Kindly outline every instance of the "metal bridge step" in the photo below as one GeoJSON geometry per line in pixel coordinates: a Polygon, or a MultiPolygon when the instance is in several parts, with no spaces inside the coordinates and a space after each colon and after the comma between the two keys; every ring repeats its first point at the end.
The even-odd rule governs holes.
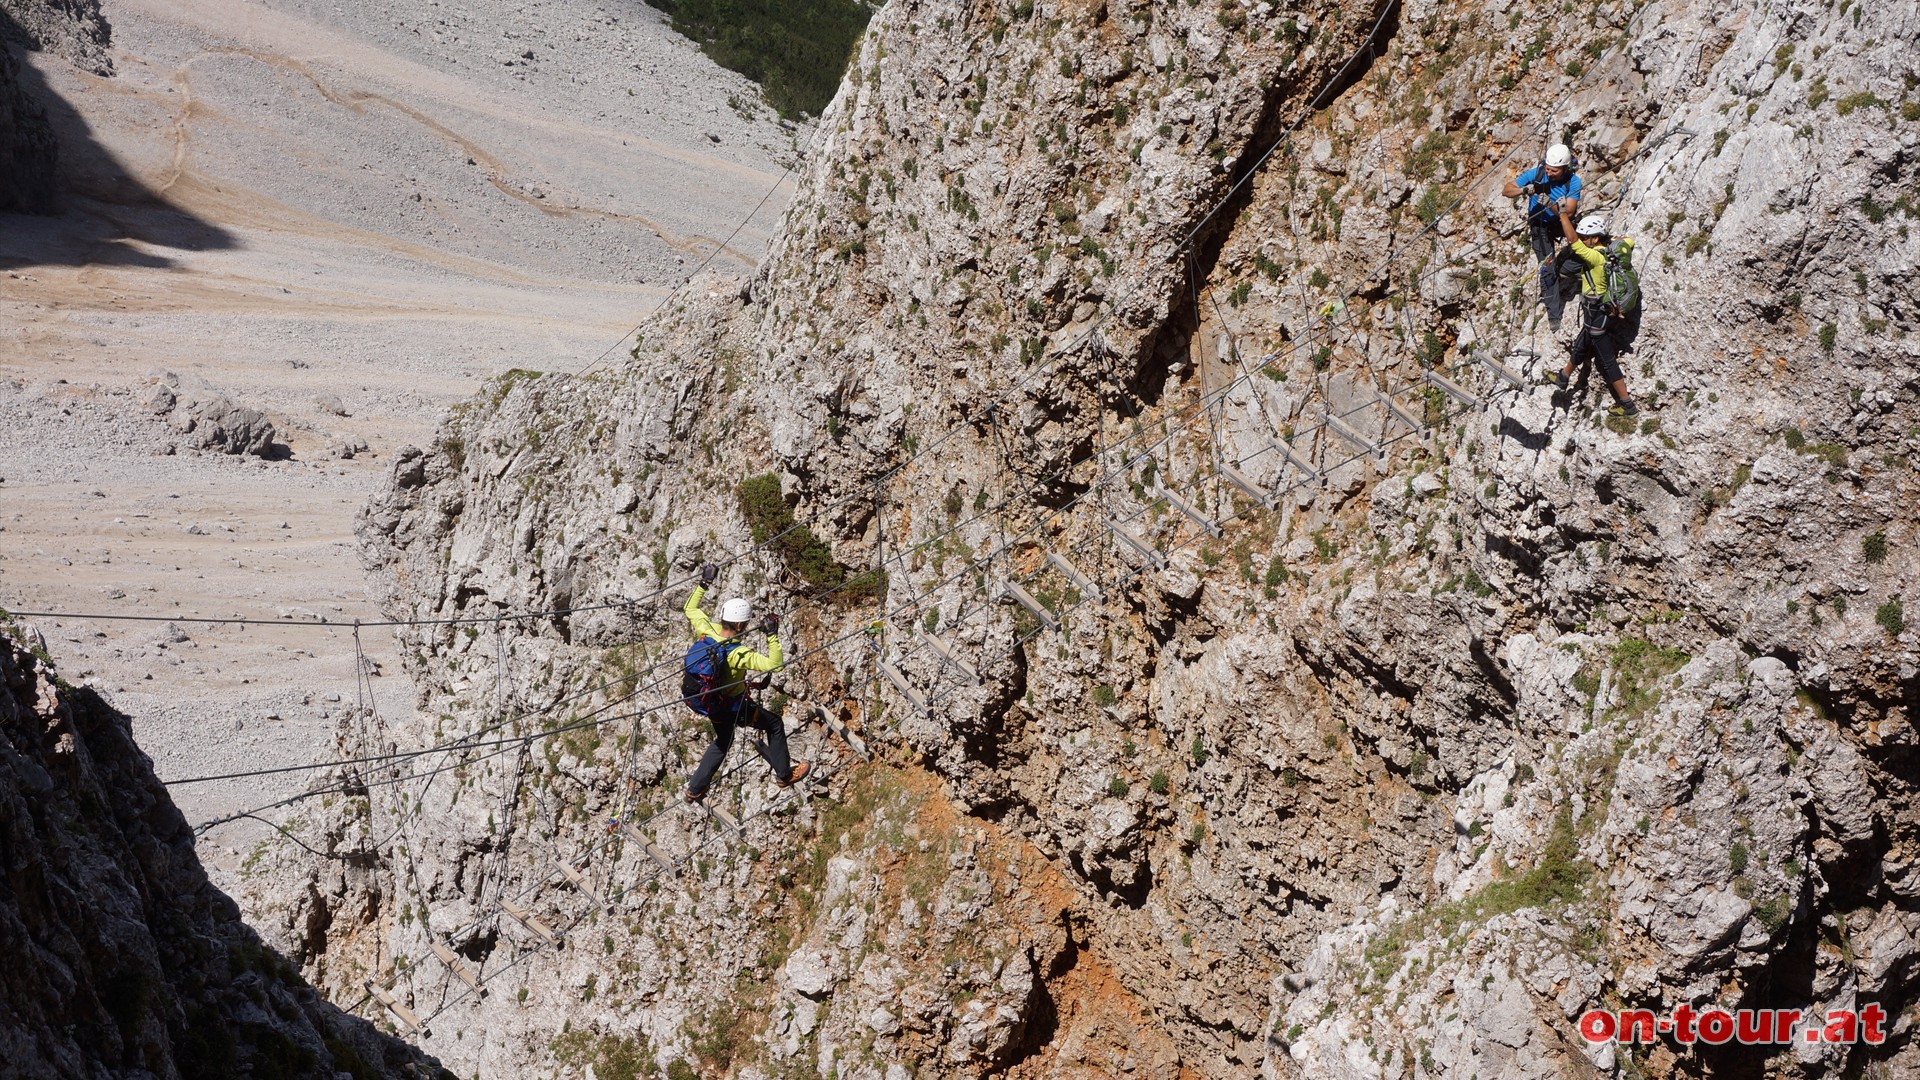
{"type": "Polygon", "coordinates": [[[1524,390],[1528,388],[1525,379],[1505,364],[1486,353],[1479,350],[1474,350],[1474,354],[1483,364],[1497,376],[1516,388],[1524,390]]]}
{"type": "Polygon", "coordinates": [[[1216,522],[1170,489],[1162,488],[1160,494],[1168,503],[1185,516],[1201,526],[1207,533],[1216,538],[1222,537],[1222,530],[1216,522]]]}
{"type": "Polygon", "coordinates": [[[521,923],[549,944],[559,948],[563,945],[559,935],[550,927],[527,909],[510,900],[503,899],[499,902],[504,912],[521,923]]]}
{"type": "Polygon", "coordinates": [[[1319,474],[1309,461],[1299,455],[1289,443],[1284,441],[1276,441],[1272,444],[1281,453],[1285,461],[1304,476],[1308,482],[1313,482],[1318,479],[1319,474]]]}
{"type": "Polygon", "coordinates": [[[1344,441],[1359,449],[1368,456],[1380,457],[1381,453],[1378,447],[1329,412],[1323,414],[1322,420],[1326,429],[1344,441]]]}
{"type": "Polygon", "coordinates": [[[870,760],[870,752],[864,740],[850,729],[840,724],[825,707],[809,702],[810,707],[814,710],[821,724],[831,733],[850,746],[862,760],[870,760]]]}
{"type": "Polygon", "coordinates": [[[919,712],[926,713],[928,708],[925,698],[905,677],[895,666],[883,660],[878,662],[879,669],[883,675],[904,698],[919,712]]]}
{"type": "Polygon", "coordinates": [[[609,907],[599,893],[581,872],[568,863],[562,862],[560,866],[562,875],[596,907],[604,909],[609,907]]]}
{"type": "Polygon", "coordinates": [[[1064,556],[1051,551],[1046,553],[1046,561],[1075,585],[1084,597],[1097,598],[1101,595],[1099,587],[1072,565],[1064,556]]]}
{"type": "Polygon", "coordinates": [[[472,967],[454,951],[437,941],[430,941],[430,948],[438,960],[471,989],[483,997],[486,992],[481,980],[472,967]]]}
{"type": "Polygon", "coordinates": [[[699,805],[727,831],[735,833],[740,833],[740,823],[733,815],[708,801],[702,800],[699,805]]]}
{"type": "Polygon", "coordinates": [[[619,827],[620,832],[631,842],[635,844],[667,874],[674,874],[675,866],[672,860],[660,849],[645,837],[636,826],[628,822],[622,822],[619,827]]]}
{"type": "Polygon", "coordinates": [[[1278,499],[1233,466],[1221,461],[1216,464],[1219,473],[1231,484],[1263,507],[1270,510],[1277,506],[1278,499]]]}
{"type": "Polygon", "coordinates": [[[1049,630],[1056,630],[1060,627],[1057,618],[1023,587],[1009,579],[1002,583],[1005,592],[1033,615],[1049,630]]]}
{"type": "Polygon", "coordinates": [[[385,988],[369,980],[365,985],[369,992],[403,1024],[417,1035],[423,1037],[427,1036],[427,1030],[415,1013],[385,988]]]}
{"type": "Polygon", "coordinates": [[[943,641],[931,634],[922,633],[922,637],[944,664],[954,669],[971,682],[977,684],[981,681],[978,673],[966,663],[943,641]]]}
{"type": "Polygon", "coordinates": [[[1117,522],[1109,521],[1109,528],[1124,545],[1129,548],[1143,561],[1157,568],[1164,568],[1168,565],[1163,554],[1117,522]]]}
{"type": "Polygon", "coordinates": [[[1391,416],[1405,426],[1411,431],[1417,433],[1425,430],[1426,426],[1424,422],[1398,403],[1389,395],[1381,395],[1380,400],[1391,416]]]}
{"type": "Polygon", "coordinates": [[[1426,382],[1462,404],[1476,409],[1482,406],[1479,398],[1445,377],[1434,371],[1426,371],[1424,377],[1426,382]]]}

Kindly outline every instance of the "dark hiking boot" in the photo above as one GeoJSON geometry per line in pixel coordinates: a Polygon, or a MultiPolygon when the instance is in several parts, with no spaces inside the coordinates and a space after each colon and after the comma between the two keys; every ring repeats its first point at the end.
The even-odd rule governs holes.
{"type": "Polygon", "coordinates": [[[704,791],[696,792],[689,788],[685,793],[684,800],[688,803],[701,803],[704,799],[706,792],[704,791]]]}
{"type": "Polygon", "coordinates": [[[1640,411],[1634,399],[1627,399],[1616,404],[1611,411],[1617,415],[1629,417],[1637,416],[1640,411]]]}

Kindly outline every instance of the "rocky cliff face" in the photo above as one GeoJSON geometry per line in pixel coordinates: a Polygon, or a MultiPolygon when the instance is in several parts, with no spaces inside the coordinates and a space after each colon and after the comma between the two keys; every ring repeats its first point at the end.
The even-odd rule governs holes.
{"type": "Polygon", "coordinates": [[[0,212],[42,212],[51,206],[54,190],[54,174],[57,157],[56,143],[44,109],[21,84],[19,65],[11,50],[0,46],[0,159],[6,166],[0,173],[0,212]]]}
{"type": "Polygon", "coordinates": [[[47,51],[85,70],[104,76],[113,74],[111,50],[111,28],[98,0],[5,0],[0,6],[0,39],[31,49],[47,51]]]}
{"type": "Polygon", "coordinates": [[[57,142],[43,105],[23,82],[23,72],[10,46],[49,51],[82,68],[100,75],[112,75],[109,26],[95,0],[8,0],[0,5],[0,166],[0,213],[46,213],[52,210],[56,193],[57,142]]]}
{"type": "MultiPolygon", "coordinates": [[[[1912,291],[1918,9],[1779,4],[1755,11],[1671,1],[1580,9],[1550,21],[1525,8],[890,4],[865,38],[774,252],[751,281],[699,280],[650,326],[630,361],[584,378],[513,376],[455,413],[434,448],[403,454],[361,533],[395,615],[483,620],[413,633],[427,721],[378,736],[406,748],[487,732],[369,810],[400,831],[366,890],[263,897],[285,927],[340,926],[315,956],[393,973],[416,1003],[447,1012],[430,1047],[497,1072],[581,1064],[881,1075],[1068,1072],[1293,1076],[1818,1075],[1920,1069],[1909,1032],[1920,924],[1915,872],[1912,512],[1920,428],[1912,291]],[[864,730],[889,764],[863,765],[830,740],[827,794],[728,837],[673,800],[704,735],[673,701],[685,575],[702,558],[728,561],[727,587],[785,609],[800,659],[781,688],[864,730]],[[1627,377],[1651,410],[1633,421],[1601,414],[1599,387],[1513,386],[1495,369],[1539,379],[1565,352],[1531,305],[1532,263],[1498,183],[1535,160],[1547,133],[1574,143],[1597,207],[1638,242],[1647,316],[1627,377]],[[1874,1000],[1901,1020],[1882,1047],[1586,1046],[1573,1022],[1589,1006],[1842,1006],[1874,1000]],[[685,862],[667,876],[597,823],[660,812],[651,839],[685,862]],[[437,943],[503,975],[477,1000],[424,957],[437,943]],[[556,951],[499,914],[501,896],[582,931],[556,951]],[[563,884],[559,863],[593,872],[607,911],[563,884]],[[773,473],[783,497],[736,494],[747,473],[773,473]],[[914,708],[876,667],[883,658],[930,703],[914,708]],[[1147,562],[1104,521],[1116,518],[1167,563],[1147,562]],[[930,635],[980,673],[977,685],[936,654],[930,635]],[[1007,599],[1009,580],[1049,610],[1044,620],[1007,599]],[[1250,500],[1219,463],[1277,497],[1250,500]]],[[[782,805],[751,764],[725,790],[736,812],[782,805]]]]}
{"type": "Polygon", "coordinates": [[[416,1051],[320,999],[283,957],[262,945],[228,898],[208,882],[193,851],[193,837],[132,738],[131,723],[91,692],[64,684],[11,626],[0,627],[0,821],[4,823],[4,876],[0,878],[0,943],[8,960],[0,974],[0,1050],[9,1076],[432,1076],[445,1074],[416,1051]]]}

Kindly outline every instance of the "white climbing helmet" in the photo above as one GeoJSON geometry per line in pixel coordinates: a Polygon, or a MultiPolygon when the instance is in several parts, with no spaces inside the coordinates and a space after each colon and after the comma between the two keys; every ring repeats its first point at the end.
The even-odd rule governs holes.
{"type": "Polygon", "coordinates": [[[1604,216],[1599,214],[1589,214],[1581,219],[1576,226],[1576,234],[1581,237],[1599,237],[1607,235],[1607,225],[1604,216]]]}
{"type": "Polygon", "coordinates": [[[1545,156],[1545,164],[1551,167],[1564,168],[1572,165],[1572,155],[1568,145],[1557,143],[1549,147],[1545,156]]]}
{"type": "Polygon", "coordinates": [[[737,624],[744,624],[752,618],[752,604],[747,598],[733,598],[724,602],[721,611],[722,622],[737,624]]]}

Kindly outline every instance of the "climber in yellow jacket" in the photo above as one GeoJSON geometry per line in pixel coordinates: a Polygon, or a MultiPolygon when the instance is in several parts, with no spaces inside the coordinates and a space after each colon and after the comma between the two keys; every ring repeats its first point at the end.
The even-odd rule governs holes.
{"type": "Polygon", "coordinates": [[[1621,352],[1629,348],[1638,331],[1640,316],[1638,276],[1630,261],[1634,245],[1632,238],[1610,239],[1604,216],[1588,213],[1576,226],[1572,220],[1573,200],[1565,199],[1557,207],[1560,226],[1572,252],[1584,267],[1580,276],[1584,325],[1576,339],[1564,368],[1554,377],[1554,385],[1565,391],[1579,364],[1593,359],[1616,400],[1615,412],[1626,417],[1638,414],[1638,406],[1628,390],[1618,359],[1621,352]]]}
{"type": "Polygon", "coordinates": [[[721,606],[721,619],[716,625],[699,606],[719,570],[711,562],[702,567],[702,584],[694,589],[683,607],[695,636],[683,667],[682,693],[689,706],[709,719],[714,733],[690,781],[685,797],[689,802],[701,801],[732,744],[736,727],[741,724],[761,732],[766,738],[754,746],[769,765],[779,786],[788,787],[809,773],[810,763],[791,764],[782,718],[761,707],[747,694],[749,674],[778,672],[784,665],[776,615],[766,615],[758,625],[768,638],[766,654],[750,650],[740,638],[752,620],[752,604],[744,598],[729,599],[721,606]]]}

